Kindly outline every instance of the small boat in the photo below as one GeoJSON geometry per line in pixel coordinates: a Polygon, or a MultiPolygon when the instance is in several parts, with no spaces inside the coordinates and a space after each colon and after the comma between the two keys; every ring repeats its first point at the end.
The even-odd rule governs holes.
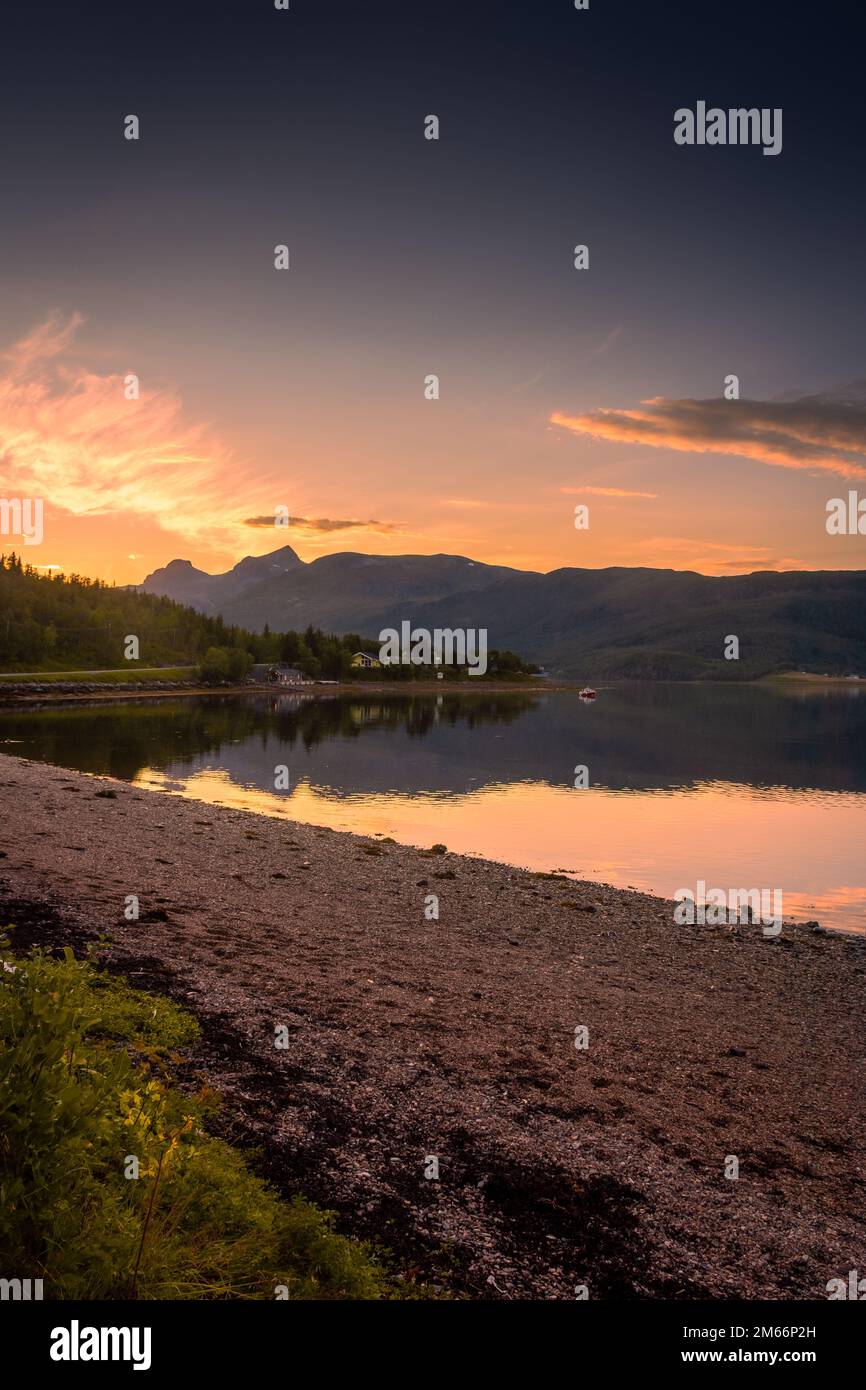
{"type": "Polygon", "coordinates": [[[583,687],[579,693],[579,698],[586,700],[593,700],[597,698],[597,691],[590,687],[583,687]]]}

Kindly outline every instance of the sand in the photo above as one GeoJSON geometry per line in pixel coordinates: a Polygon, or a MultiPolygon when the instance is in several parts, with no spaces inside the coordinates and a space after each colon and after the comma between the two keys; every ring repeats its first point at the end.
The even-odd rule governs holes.
{"type": "Polygon", "coordinates": [[[203,804],[12,757],[0,758],[0,908],[20,943],[76,944],[110,930],[109,964],[140,984],[167,991],[197,1012],[205,1038],[179,1073],[183,1085],[205,1079],[225,1097],[219,1132],[260,1149],[258,1165],[284,1192],[302,1191],[338,1211],[340,1229],[384,1241],[405,1270],[474,1297],[572,1299],[581,1285],[591,1298],[826,1298],[826,1281],[866,1267],[863,1052],[866,939],[787,926],[779,939],[765,938],[759,927],[676,926],[671,905],[662,899],[203,804]],[[128,893],[140,897],[140,920],[123,918],[128,893]],[[430,894],[438,896],[439,921],[424,916],[430,894]],[[589,1048],[574,1047],[579,1026],[589,1028],[589,1048]],[[273,1045],[280,1025],[289,1047],[273,1045]]]}

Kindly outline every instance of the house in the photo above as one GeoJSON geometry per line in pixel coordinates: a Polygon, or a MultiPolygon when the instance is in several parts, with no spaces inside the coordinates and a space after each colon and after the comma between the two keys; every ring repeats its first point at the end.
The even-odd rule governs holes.
{"type": "Polygon", "coordinates": [[[368,669],[381,667],[381,662],[376,658],[365,652],[357,652],[352,656],[351,665],[354,668],[361,668],[368,669]]]}
{"type": "Polygon", "coordinates": [[[312,684],[312,680],[297,668],[281,663],[274,663],[267,668],[265,679],[267,684],[283,686],[292,686],[312,684]]]}

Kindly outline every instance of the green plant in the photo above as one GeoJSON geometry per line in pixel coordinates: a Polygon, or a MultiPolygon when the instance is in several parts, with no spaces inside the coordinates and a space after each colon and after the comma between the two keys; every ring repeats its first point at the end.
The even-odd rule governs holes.
{"type": "Polygon", "coordinates": [[[205,684],[236,683],[243,681],[249,673],[252,665],[252,658],[249,653],[237,647],[210,647],[197,671],[198,678],[205,684]]]}
{"type": "Polygon", "coordinates": [[[0,938],[0,1270],[44,1279],[47,1297],[62,1299],[159,1298],[275,1298],[279,1288],[295,1299],[386,1298],[413,1294],[390,1278],[370,1247],[349,1241],[333,1230],[333,1218],[299,1196],[287,1203],[248,1169],[242,1155],[205,1130],[216,1101],[206,1090],[190,1096],[171,1085],[169,1067],[200,1035],[193,1017],[168,1000],[134,989],[66,951],[59,960],[36,950],[24,959],[11,956],[6,938],[0,938]]]}

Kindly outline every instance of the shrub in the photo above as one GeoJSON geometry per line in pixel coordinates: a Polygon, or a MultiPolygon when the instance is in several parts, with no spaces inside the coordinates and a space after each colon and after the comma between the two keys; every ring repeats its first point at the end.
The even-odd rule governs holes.
{"type": "Polygon", "coordinates": [[[249,653],[238,647],[210,647],[197,670],[197,678],[205,684],[238,683],[244,680],[252,667],[252,658],[249,653]]]}
{"type": "Polygon", "coordinates": [[[370,1248],[342,1237],[333,1230],[333,1217],[298,1196],[287,1203],[248,1169],[241,1155],[203,1127],[217,1099],[206,1091],[190,1096],[171,1086],[168,1067],[200,1034],[192,1016],[169,1001],[132,988],[66,951],[60,960],[35,950],[28,958],[12,959],[5,938],[0,943],[0,1274],[44,1279],[46,1296],[54,1299],[273,1298],[279,1285],[294,1299],[376,1298],[401,1296],[370,1248]],[[138,1159],[139,1177],[129,1178],[131,1155],[138,1159]]]}

